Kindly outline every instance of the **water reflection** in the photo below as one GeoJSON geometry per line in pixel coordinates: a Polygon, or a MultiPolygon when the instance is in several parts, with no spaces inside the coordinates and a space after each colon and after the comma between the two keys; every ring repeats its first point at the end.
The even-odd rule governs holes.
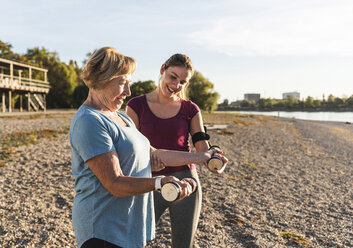
{"type": "Polygon", "coordinates": [[[283,117],[300,119],[305,120],[326,121],[344,122],[348,122],[353,123],[353,112],[296,112],[274,111],[269,112],[253,111],[230,111],[228,112],[239,113],[250,114],[261,115],[276,116],[283,117]]]}

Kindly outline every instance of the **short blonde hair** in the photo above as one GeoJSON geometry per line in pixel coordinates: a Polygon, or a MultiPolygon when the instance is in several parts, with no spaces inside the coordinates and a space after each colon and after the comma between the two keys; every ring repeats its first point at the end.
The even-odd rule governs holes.
{"type": "Polygon", "coordinates": [[[94,51],[94,52],[89,58],[84,68],[81,76],[88,88],[99,89],[104,88],[107,83],[118,76],[127,74],[131,74],[135,71],[136,67],[136,61],[132,58],[121,54],[115,49],[111,47],[104,47],[94,51]]]}
{"type": "MultiPolygon", "coordinates": [[[[191,76],[192,76],[194,72],[194,68],[193,64],[191,60],[187,55],[178,53],[173,55],[164,63],[164,67],[165,71],[168,67],[174,66],[179,67],[185,67],[190,73],[191,71],[191,76]]],[[[180,98],[185,99],[186,99],[186,92],[185,92],[188,85],[189,84],[185,85],[182,91],[178,92],[177,96],[180,98]]]]}

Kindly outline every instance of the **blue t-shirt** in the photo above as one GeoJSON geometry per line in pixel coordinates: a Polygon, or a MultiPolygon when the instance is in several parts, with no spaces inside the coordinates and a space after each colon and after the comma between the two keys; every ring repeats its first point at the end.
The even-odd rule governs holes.
{"type": "Polygon", "coordinates": [[[119,116],[127,123],[127,127],[118,124],[99,111],[87,106],[83,105],[78,110],[72,120],[70,130],[70,140],[72,152],[72,172],[75,178],[75,190],[76,194],[74,199],[72,219],[78,248],[90,238],[98,238],[123,247],[138,247],[145,246],[147,241],[153,239],[155,230],[154,217],[153,195],[151,192],[136,196],[128,197],[115,197],[106,190],[85,162],[98,155],[113,151],[117,152],[121,169],[125,176],[144,177],[151,177],[150,156],[150,142],[136,128],[133,122],[125,113],[118,111],[119,116]]]}

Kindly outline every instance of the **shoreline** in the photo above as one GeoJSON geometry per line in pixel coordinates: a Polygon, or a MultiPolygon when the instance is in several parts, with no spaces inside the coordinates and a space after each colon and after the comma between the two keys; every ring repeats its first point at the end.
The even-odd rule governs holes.
{"type": "Polygon", "coordinates": [[[263,111],[216,111],[215,114],[231,114],[248,115],[271,116],[281,118],[285,118],[303,120],[313,121],[332,122],[337,122],[349,124],[353,124],[353,112],[316,112],[294,111],[267,111],[269,112],[263,111]]]}
{"type": "Polygon", "coordinates": [[[230,112],[239,111],[239,112],[243,111],[248,112],[246,111],[259,112],[331,112],[335,113],[348,112],[353,112],[353,108],[339,108],[333,109],[335,108],[329,109],[262,109],[256,108],[258,109],[234,109],[224,110],[220,109],[215,110],[215,112],[230,112]]]}

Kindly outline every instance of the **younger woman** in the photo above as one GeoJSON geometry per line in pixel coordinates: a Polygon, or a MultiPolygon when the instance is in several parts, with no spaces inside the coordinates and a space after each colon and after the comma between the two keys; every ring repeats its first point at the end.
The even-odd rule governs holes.
{"type": "MultiPolygon", "coordinates": [[[[153,147],[160,149],[164,149],[190,152],[189,137],[200,132],[204,132],[202,117],[199,107],[191,101],[185,100],[185,90],[194,71],[192,63],[188,56],[181,54],[175,54],[168,59],[160,68],[160,78],[158,86],[156,90],[148,94],[132,98],[128,103],[126,113],[129,115],[143,135],[147,137],[153,147]]],[[[155,212],[156,222],[168,207],[169,208],[172,231],[172,247],[192,247],[200,213],[202,197],[200,183],[195,164],[187,164],[176,167],[166,166],[163,170],[152,172],[155,176],[159,175],[172,176],[182,179],[186,177],[192,177],[196,179],[198,183],[198,189],[196,193],[177,202],[170,203],[164,200],[159,192],[154,193],[155,212]]],[[[209,149],[207,141],[202,139],[194,143],[195,148],[197,152],[204,152],[209,149]]],[[[226,165],[227,159],[222,157],[223,161],[226,165]]],[[[219,171],[214,171],[218,174],[222,172],[224,168],[219,171]]]]}

